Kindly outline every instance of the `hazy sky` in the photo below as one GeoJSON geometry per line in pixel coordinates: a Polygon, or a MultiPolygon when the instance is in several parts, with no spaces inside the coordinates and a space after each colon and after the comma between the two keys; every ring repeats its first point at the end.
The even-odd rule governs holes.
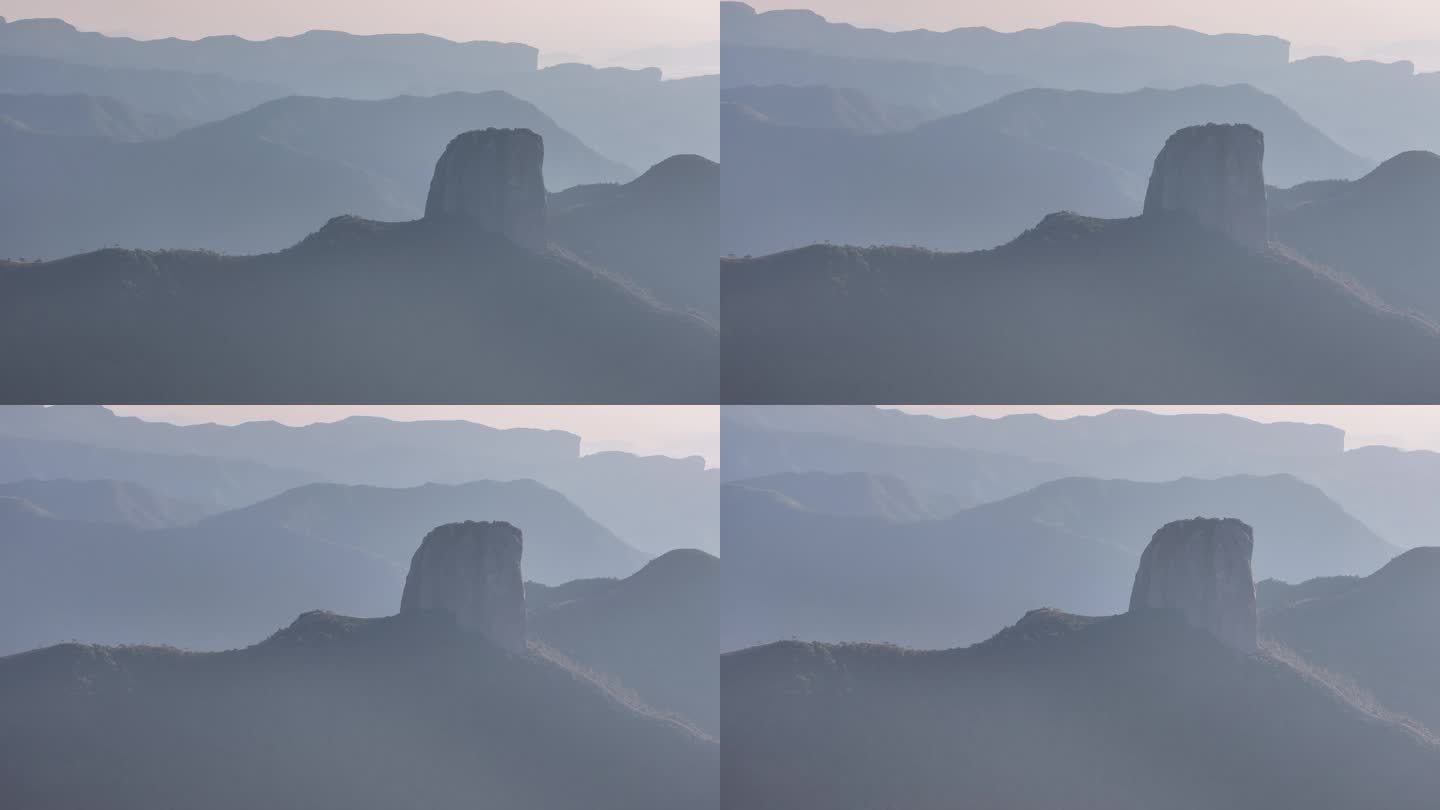
{"type": "MultiPolygon", "coordinates": [[[[1002,31],[1045,26],[1064,20],[1080,20],[1109,25],[1176,25],[1213,33],[1228,32],[1274,34],[1293,41],[1303,54],[1329,51],[1352,57],[1383,50],[1380,46],[1406,40],[1440,40],[1440,4],[1432,0],[1225,0],[1087,0],[1081,4],[1071,0],[859,0],[806,0],[800,3],[783,0],[755,0],[749,4],[759,9],[809,8],[833,20],[893,30],[920,28],[939,30],[968,26],[988,26],[1002,31]]],[[[1416,56],[1423,60],[1426,48],[1415,47],[1416,56]]]]}
{"type": "Polygon", "coordinates": [[[269,420],[294,425],[336,420],[355,415],[369,415],[398,420],[463,419],[499,428],[520,427],[567,430],[583,437],[583,451],[615,450],[680,457],[703,455],[711,467],[719,462],[719,407],[715,406],[534,406],[108,406],[116,413],[150,420],[188,424],[212,422],[224,424],[269,420]]]}
{"type": "MultiPolygon", "coordinates": [[[[1333,425],[1346,431],[1347,448],[1377,444],[1408,449],[1440,450],[1440,406],[1135,406],[1135,409],[1159,413],[1227,413],[1262,422],[1284,421],[1333,425]]],[[[978,415],[991,418],[1016,413],[1038,413],[1054,419],[1101,413],[1112,410],[1113,406],[898,406],[903,410],[940,416],[978,415]]]]}
{"type": "Polygon", "coordinates": [[[236,34],[254,40],[319,28],[361,33],[428,33],[456,40],[491,40],[524,42],[545,50],[581,54],[611,53],[657,45],[686,45],[718,39],[718,0],[417,0],[135,0],[0,0],[0,15],[9,19],[59,16],[82,29],[147,38],[174,36],[192,38],[220,34],[236,34]]]}

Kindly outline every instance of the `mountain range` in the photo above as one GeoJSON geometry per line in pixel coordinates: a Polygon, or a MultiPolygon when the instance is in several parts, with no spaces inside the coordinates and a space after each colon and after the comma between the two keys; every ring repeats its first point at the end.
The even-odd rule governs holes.
{"type": "MultiPolygon", "coordinates": [[[[718,808],[718,742],[682,716],[649,705],[644,692],[705,702],[695,685],[669,682],[703,657],[713,671],[714,649],[703,632],[705,560],[670,554],[623,581],[559,586],[557,592],[583,591],[592,609],[583,618],[566,609],[566,601],[542,600],[540,613],[559,644],[572,647],[577,629],[595,643],[578,645],[584,662],[572,660],[542,639],[526,639],[527,601],[521,581],[522,533],[510,523],[466,521],[429,530],[411,563],[399,614],[366,619],[312,609],[256,645],[206,654],[156,646],[107,647],[69,643],[0,658],[0,793],[7,804],[41,807],[93,804],[134,809],[169,803],[236,808],[302,802],[308,806],[389,807],[417,800],[428,807],[465,807],[479,794],[516,808],[718,808]],[[649,671],[603,672],[592,667],[647,638],[649,671]],[[460,545],[468,558],[436,561],[460,545]]],[[[199,626],[218,617],[191,614],[199,626]]]]}

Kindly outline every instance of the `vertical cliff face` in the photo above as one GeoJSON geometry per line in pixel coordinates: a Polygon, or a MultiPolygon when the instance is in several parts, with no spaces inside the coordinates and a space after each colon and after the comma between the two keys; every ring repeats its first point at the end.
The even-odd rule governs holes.
{"type": "Polygon", "coordinates": [[[1264,136],[1260,131],[1246,124],[1207,124],[1180,129],[1170,137],[1156,159],[1147,191],[1144,210],[1146,216],[1178,211],[1246,246],[1261,247],[1268,241],[1268,218],[1263,170],[1264,136]]]}
{"type": "Polygon", "coordinates": [[[1208,631],[1228,645],[1243,652],[1254,652],[1257,644],[1257,620],[1251,559],[1253,550],[1253,529],[1237,519],[1196,518],[1169,523],[1156,532],[1143,553],[1130,600],[1130,611],[1158,608],[1179,610],[1192,626],[1208,631]]]}
{"type": "Polygon", "coordinates": [[[542,173],[544,147],[542,137],[528,129],[490,129],[465,132],[452,140],[437,163],[426,204],[425,218],[463,221],[483,230],[504,235],[517,244],[535,250],[543,249],[546,244],[546,193],[542,173]]]}
{"type": "Polygon", "coordinates": [[[404,588],[400,613],[443,611],[452,614],[461,628],[484,636],[502,648],[515,652],[524,651],[526,630],[524,586],[520,566],[523,544],[521,531],[508,522],[467,522],[442,525],[428,533],[413,557],[404,588]]]}

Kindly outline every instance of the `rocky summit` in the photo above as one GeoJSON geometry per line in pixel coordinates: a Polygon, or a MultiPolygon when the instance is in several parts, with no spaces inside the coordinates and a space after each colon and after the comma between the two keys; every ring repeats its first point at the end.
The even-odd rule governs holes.
{"type": "Polygon", "coordinates": [[[443,611],[451,614],[462,629],[478,633],[506,650],[517,652],[525,650],[526,627],[524,587],[520,566],[523,546],[522,531],[507,522],[466,522],[441,525],[428,533],[413,556],[402,596],[401,614],[423,611],[443,611]]]}
{"type": "Polygon", "coordinates": [[[536,250],[543,249],[547,242],[546,224],[547,216],[546,192],[542,174],[544,148],[542,136],[528,129],[488,129],[464,132],[452,140],[437,163],[427,199],[425,218],[464,221],[486,231],[502,234],[521,246],[536,250]]]}
{"type": "Polygon", "coordinates": [[[1218,231],[1238,243],[1252,247],[1262,247],[1268,241],[1268,220],[1263,169],[1264,136],[1258,129],[1246,124],[1207,124],[1184,128],[1171,135],[1155,160],[1144,204],[1144,213],[1147,217],[1173,212],[1183,212],[1208,228],[1218,231]]]}
{"type": "Polygon", "coordinates": [[[1209,631],[1227,645],[1243,652],[1254,652],[1257,646],[1257,617],[1251,561],[1253,546],[1253,529],[1238,519],[1195,518],[1169,523],[1156,532],[1144,552],[1135,579],[1129,607],[1130,612],[1156,608],[1178,610],[1192,626],[1209,631]]]}

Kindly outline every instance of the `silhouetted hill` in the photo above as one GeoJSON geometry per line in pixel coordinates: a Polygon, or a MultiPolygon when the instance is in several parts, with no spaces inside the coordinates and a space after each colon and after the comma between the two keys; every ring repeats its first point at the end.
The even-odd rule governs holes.
{"type": "Polygon", "coordinates": [[[855,244],[914,244],[953,249],[973,249],[1000,244],[1057,207],[1102,216],[1123,216],[1139,208],[1129,181],[1118,168],[1099,163],[1071,150],[1050,147],[980,125],[926,126],[906,132],[865,135],[839,130],[778,126],[744,115],[731,105],[723,106],[721,128],[725,154],[725,181],[721,189],[722,246],[730,254],[766,253],[825,240],[855,244]]]}
{"type": "Polygon", "coordinates": [[[719,736],[719,675],[717,670],[720,560],[696,550],[675,550],[658,557],[627,578],[600,583],[587,581],[587,591],[532,611],[528,619],[531,635],[581,664],[617,677],[622,688],[633,689],[648,705],[678,714],[708,733],[719,736]]]}
{"type": "Polygon", "coordinates": [[[85,522],[117,524],[145,529],[184,525],[207,515],[214,509],[161,495],[132,482],[117,480],[28,480],[0,483],[0,497],[12,497],[33,503],[53,516],[85,522]]]}
{"type": "Polygon", "coordinates": [[[108,250],[43,264],[0,266],[0,329],[5,340],[45,349],[10,356],[3,369],[5,400],[36,402],[497,402],[715,402],[718,343],[713,328],[697,318],[669,311],[604,274],[554,253],[529,252],[503,237],[440,218],[393,224],[339,217],[291,249],[272,254],[232,258],[193,252],[108,250]]]}
{"type": "Polygon", "coordinates": [[[927,119],[927,115],[919,109],[877,102],[858,90],[814,84],[802,86],[772,84],[740,86],[722,90],[721,103],[735,105],[739,112],[776,125],[845,130],[862,134],[874,134],[909,129],[927,119]]]}
{"type": "Polygon", "coordinates": [[[1295,664],[1267,652],[1243,655],[1165,611],[1148,611],[1098,619],[1035,610],[1014,626],[972,648],[929,652],[874,645],[836,645],[783,642],[722,656],[721,669],[725,748],[721,782],[727,806],[763,809],[801,806],[943,808],[1139,808],[1269,810],[1276,807],[1347,808],[1377,804],[1398,808],[1428,808],[1440,787],[1440,747],[1433,738],[1351,700],[1295,664]]]}
{"type": "Polygon", "coordinates": [[[538,647],[512,656],[439,614],[418,612],[368,621],[314,611],[254,647],[224,653],[196,654],[163,649],[64,645],[0,659],[0,799],[11,807],[52,808],[101,805],[122,810],[170,806],[236,808],[296,806],[366,808],[462,808],[482,800],[518,810],[578,807],[663,810],[718,807],[716,741],[618,695],[583,671],[538,647]]]}
{"type": "Polygon", "coordinates": [[[719,282],[717,274],[720,165],[697,155],[678,155],[660,162],[630,183],[576,188],[551,197],[550,226],[554,241],[593,265],[620,275],[674,308],[694,311],[719,324],[719,282]]]}
{"type": "Polygon", "coordinates": [[[1440,276],[1435,271],[1435,257],[1440,254],[1440,236],[1432,225],[1440,215],[1440,156],[1430,152],[1409,152],[1393,157],[1359,180],[1326,188],[1324,194],[1280,212],[1271,219],[1274,237],[1315,261],[1351,275],[1386,300],[1419,312],[1433,320],[1440,320],[1440,276]]]}
{"type": "Polygon", "coordinates": [[[81,31],[60,19],[23,19],[0,24],[0,53],[51,58],[79,64],[113,67],[174,70],[220,74],[237,80],[278,84],[307,95],[375,98],[453,88],[456,83],[474,81],[480,77],[535,71],[539,51],[525,44],[490,42],[453,42],[439,37],[417,34],[356,35],[337,31],[309,31],[301,34],[256,41],[233,36],[216,36],[195,40],[171,39],[139,40],[81,31]]]}
{"type": "Polygon", "coordinates": [[[36,94],[0,94],[0,120],[27,131],[51,135],[96,136],[125,141],[154,139],[174,134],[182,128],[180,122],[173,117],[139,111],[112,98],[77,94],[49,95],[36,94]]]}
{"type": "Polygon", "coordinates": [[[1112,544],[1138,555],[1145,547],[1155,526],[1197,515],[1220,514],[1237,516],[1265,540],[1256,546],[1254,564],[1257,576],[1296,581],[1329,574],[1359,574],[1371,571],[1395,555],[1397,548],[1379,537],[1319,489],[1288,475],[1238,476],[1215,479],[1186,478],[1157,484],[1087,478],[1068,478],[1046,483],[1028,492],[997,502],[979,506],[970,511],[997,523],[1034,521],[1112,544]]]}
{"type": "Polygon", "coordinates": [[[13,483],[34,480],[69,479],[73,481],[110,480],[132,482],[164,497],[192,503],[210,512],[249,504],[311,481],[314,477],[298,470],[273,466],[237,458],[214,458],[182,453],[149,452],[94,446],[85,443],[3,436],[0,440],[0,481],[13,483]]]}
{"type": "Polygon", "coordinates": [[[1049,480],[1073,474],[1071,469],[1056,464],[1036,461],[1015,455],[959,448],[861,440],[849,436],[807,432],[793,425],[791,430],[773,430],[728,420],[722,428],[722,475],[726,481],[742,481],[780,473],[844,473],[863,472],[893,476],[922,491],[938,493],[949,511],[1017,494],[1049,480]]]}
{"type": "Polygon", "coordinates": [[[1440,393],[1440,334],[1433,325],[1396,313],[1342,279],[1275,248],[1255,253],[1192,224],[1187,217],[1157,215],[1114,222],[1056,214],[1001,249],[967,254],[946,254],[915,249],[814,246],[762,258],[722,261],[723,398],[736,402],[1024,402],[1108,403],[1331,402],[1350,401],[1423,402],[1440,393]]]}
{"type": "Polygon", "coordinates": [[[807,511],[780,494],[727,483],[722,489],[723,577],[722,649],[730,650],[776,639],[879,640],[939,647],[983,639],[1028,605],[1040,603],[1093,612],[1122,610],[1137,555],[1109,539],[1082,536],[1063,526],[1031,521],[992,520],[976,509],[946,519],[898,524],[883,518],[833,515],[807,511]]]}
{"type": "Polygon", "coordinates": [[[0,609],[9,618],[0,629],[0,651],[6,654],[73,639],[107,643],[164,643],[192,649],[223,649],[253,643],[293,614],[329,605],[355,615],[384,615],[399,599],[405,569],[371,555],[277,527],[215,526],[142,530],[127,526],[60,519],[38,508],[23,510],[16,507],[0,515],[0,609]]]}
{"type": "Polygon", "coordinates": [[[1261,614],[1262,631],[1288,647],[1313,664],[1341,676],[1369,691],[1388,708],[1415,718],[1433,731],[1440,727],[1440,643],[1433,632],[1433,619],[1440,611],[1440,549],[1431,547],[1408,550],[1369,576],[1360,579],[1311,581],[1295,587],[1309,591],[1309,597],[1261,614]]]}
{"type": "Polygon", "coordinates": [[[276,527],[309,538],[370,554],[397,566],[407,565],[414,551],[414,539],[434,526],[468,520],[505,520],[525,527],[527,577],[543,583],[556,584],[583,577],[621,576],[637,570],[648,558],[592,519],[562,495],[534,481],[479,481],[457,485],[428,484],[404,489],[312,483],[256,504],[207,519],[198,528],[236,533],[269,531],[276,527]]]}
{"type": "MultiPolygon", "coordinates": [[[[754,86],[824,86],[859,91],[877,103],[898,106],[930,118],[962,112],[1034,84],[1028,80],[1013,76],[991,74],[965,66],[932,64],[905,59],[875,59],[815,52],[787,47],[758,47],[726,42],[722,46],[722,85],[726,88],[744,88],[754,86]]],[[[785,93],[785,88],[768,92],[785,93]]]]}
{"type": "Polygon", "coordinates": [[[1123,93],[1037,89],[1021,91],[975,109],[959,117],[930,124],[935,127],[982,126],[1010,133],[1049,147],[1074,150],[1100,162],[1116,166],[1131,176],[1133,193],[1142,194],[1157,151],[1175,130],[1203,122],[1248,122],[1264,132],[1266,140],[1265,175],[1270,182],[1286,187],[1310,180],[1357,177],[1373,165],[1335,143],[1275,97],[1243,84],[1224,86],[1195,86],[1171,90],[1149,88],[1123,93]]]}
{"type": "Polygon", "coordinates": [[[274,84],[239,81],[212,73],[97,66],[71,63],[50,58],[0,53],[0,92],[16,94],[81,95],[113,98],[145,114],[163,116],[181,122],[198,122],[214,120],[238,113],[265,101],[292,94],[290,90],[274,84]]]}
{"type": "Polygon", "coordinates": [[[964,499],[948,497],[942,493],[930,492],[919,495],[902,479],[896,476],[863,472],[835,473],[813,472],[785,472],[732,482],[736,486],[777,493],[805,510],[837,515],[878,517],[897,522],[906,522],[944,517],[960,509],[964,499]]]}

